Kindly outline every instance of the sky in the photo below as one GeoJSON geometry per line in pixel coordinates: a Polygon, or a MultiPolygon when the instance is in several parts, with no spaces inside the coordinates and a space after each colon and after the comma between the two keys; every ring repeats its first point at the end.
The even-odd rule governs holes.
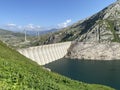
{"type": "Polygon", "coordinates": [[[116,1],[117,0],[0,0],[0,28],[4,28],[10,30],[16,30],[31,29],[42,30],[52,28],[63,28],[74,23],[78,21],[86,18],[96,13],[112,3],[116,1]]]}

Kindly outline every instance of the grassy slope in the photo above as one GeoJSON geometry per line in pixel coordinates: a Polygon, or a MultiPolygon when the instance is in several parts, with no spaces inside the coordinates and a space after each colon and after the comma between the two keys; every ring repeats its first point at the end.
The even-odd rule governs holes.
{"type": "Polygon", "coordinates": [[[50,72],[45,70],[40,66],[34,62],[26,58],[18,53],[14,50],[10,48],[9,48],[4,44],[1,41],[0,44],[0,90],[34,90],[114,90],[110,88],[105,86],[92,84],[92,85],[76,81],[74,81],[70,79],[60,75],[50,72]]]}

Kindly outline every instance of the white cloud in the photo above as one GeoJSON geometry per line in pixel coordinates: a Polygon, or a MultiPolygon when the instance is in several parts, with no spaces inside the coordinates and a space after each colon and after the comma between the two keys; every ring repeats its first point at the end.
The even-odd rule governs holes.
{"type": "Polygon", "coordinates": [[[69,19],[64,22],[59,24],[58,25],[59,28],[64,28],[68,26],[72,21],[73,20],[69,19]]]}
{"type": "Polygon", "coordinates": [[[37,25],[29,24],[25,26],[24,25],[24,29],[29,30],[40,30],[41,28],[41,26],[37,25]]]}
{"type": "Polygon", "coordinates": [[[73,20],[69,19],[65,21],[67,22],[65,23],[69,23],[73,20]]]}
{"type": "Polygon", "coordinates": [[[38,31],[43,30],[43,29],[44,28],[39,25],[27,24],[29,25],[19,25],[11,23],[7,24],[5,24],[1,26],[0,27],[7,30],[16,31],[23,31],[24,29],[29,30],[34,30],[38,31]]]}
{"type": "Polygon", "coordinates": [[[19,29],[22,29],[22,26],[18,26],[19,29]]]}
{"type": "Polygon", "coordinates": [[[34,29],[34,28],[33,24],[29,24],[24,27],[24,28],[28,30],[30,30],[34,29]]]}
{"type": "Polygon", "coordinates": [[[16,24],[10,23],[5,26],[9,27],[16,27],[16,24]]]}
{"type": "Polygon", "coordinates": [[[3,29],[12,30],[13,31],[18,29],[18,26],[16,24],[11,23],[7,24],[3,26],[2,25],[3,29]]]}

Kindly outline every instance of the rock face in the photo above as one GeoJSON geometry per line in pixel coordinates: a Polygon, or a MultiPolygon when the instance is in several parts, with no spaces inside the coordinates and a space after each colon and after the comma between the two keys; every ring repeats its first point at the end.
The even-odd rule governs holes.
{"type": "Polygon", "coordinates": [[[96,60],[115,60],[120,59],[120,43],[114,43],[116,42],[112,43],[100,43],[90,42],[92,43],[86,42],[76,42],[78,43],[74,43],[69,50],[67,55],[64,57],[68,58],[77,59],[81,59],[96,60]]]}
{"type": "Polygon", "coordinates": [[[63,29],[58,32],[52,33],[54,34],[48,35],[50,36],[46,38],[44,43],[52,43],[66,41],[72,41],[74,40],[79,41],[94,42],[94,41],[101,42],[119,42],[120,40],[119,41],[120,35],[120,0],[117,0],[116,2],[105,8],[101,11],[97,13],[90,17],[83,20],[81,20],[74,24],[68,27],[63,29]]]}

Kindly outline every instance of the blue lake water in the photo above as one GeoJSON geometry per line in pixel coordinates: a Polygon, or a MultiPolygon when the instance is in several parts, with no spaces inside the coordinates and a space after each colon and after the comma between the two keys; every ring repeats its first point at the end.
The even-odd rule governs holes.
{"type": "Polygon", "coordinates": [[[93,61],[89,60],[85,60],[69,59],[60,59],[62,60],[58,60],[53,62],[46,65],[44,66],[51,69],[51,71],[53,71],[68,77],[72,79],[82,81],[88,83],[92,83],[106,85],[114,88],[118,90],[120,90],[120,62],[119,60],[105,61],[99,61],[95,60],[93,61]]]}

